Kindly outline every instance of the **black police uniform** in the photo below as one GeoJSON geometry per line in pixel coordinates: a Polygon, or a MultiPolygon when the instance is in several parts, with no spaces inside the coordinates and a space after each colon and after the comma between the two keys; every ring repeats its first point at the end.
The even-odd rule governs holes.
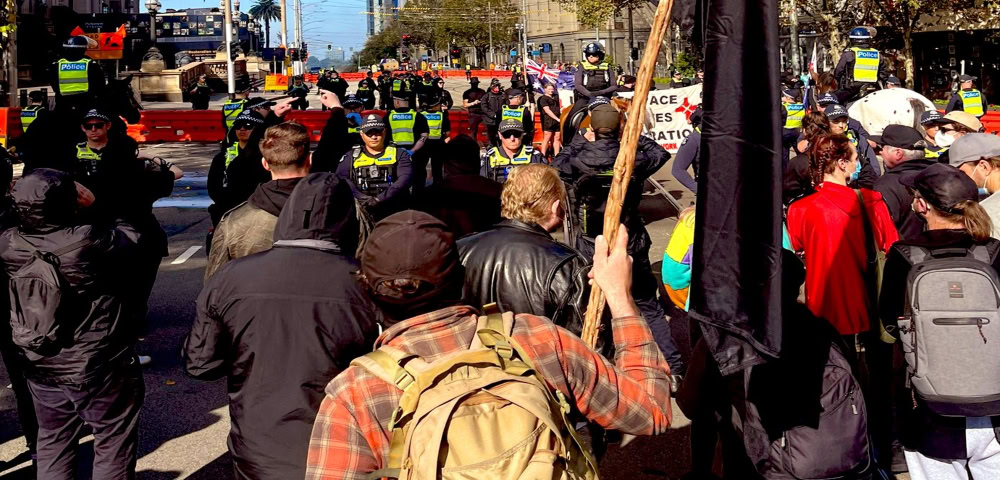
{"type": "Polygon", "coordinates": [[[370,77],[366,77],[360,81],[358,85],[357,96],[364,104],[364,109],[369,110],[374,109],[375,105],[375,92],[378,88],[374,80],[370,77]]]}

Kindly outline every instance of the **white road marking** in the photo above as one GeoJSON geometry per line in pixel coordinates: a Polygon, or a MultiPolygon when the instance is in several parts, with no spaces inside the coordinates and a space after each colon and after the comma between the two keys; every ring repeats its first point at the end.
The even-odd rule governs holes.
{"type": "Polygon", "coordinates": [[[201,246],[191,246],[183,253],[173,261],[172,260],[171,265],[177,265],[185,263],[188,259],[192,257],[198,250],[202,248],[201,246]]]}

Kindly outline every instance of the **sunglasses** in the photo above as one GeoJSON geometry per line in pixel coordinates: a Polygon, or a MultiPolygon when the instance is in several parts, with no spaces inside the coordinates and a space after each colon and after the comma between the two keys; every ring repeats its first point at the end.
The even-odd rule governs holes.
{"type": "Polygon", "coordinates": [[[371,129],[363,132],[369,136],[380,136],[384,134],[385,130],[383,129],[371,129]]]}
{"type": "Polygon", "coordinates": [[[238,125],[234,125],[234,129],[239,130],[252,130],[253,126],[249,124],[236,124],[238,125]]]}
{"type": "Polygon", "coordinates": [[[105,123],[101,122],[102,123],[85,123],[82,127],[86,130],[96,130],[105,128],[105,123]]]}
{"type": "Polygon", "coordinates": [[[515,131],[509,131],[505,132],[502,132],[501,135],[504,138],[521,138],[523,134],[521,132],[515,131]]]}

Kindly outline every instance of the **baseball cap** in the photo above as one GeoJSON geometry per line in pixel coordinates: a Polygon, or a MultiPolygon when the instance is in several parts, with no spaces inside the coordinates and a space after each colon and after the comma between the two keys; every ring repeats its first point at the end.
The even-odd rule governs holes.
{"type": "Polygon", "coordinates": [[[367,133],[373,130],[384,130],[386,127],[384,120],[379,116],[375,114],[369,114],[364,120],[360,127],[360,130],[365,133],[367,133]]]}
{"type": "Polygon", "coordinates": [[[363,102],[354,94],[350,94],[346,96],[346,97],[343,103],[344,107],[358,106],[362,106],[363,102]]]}
{"type": "Polygon", "coordinates": [[[595,131],[602,130],[614,130],[618,128],[620,123],[620,117],[619,113],[614,107],[609,104],[605,104],[597,107],[591,112],[591,126],[595,131]]]}
{"type": "Polygon", "coordinates": [[[460,262],[452,233],[442,221],[426,213],[413,210],[407,210],[392,215],[378,222],[370,233],[361,256],[361,270],[378,299],[392,303],[408,303],[417,299],[413,297],[402,297],[397,292],[387,291],[379,288],[384,282],[398,279],[417,280],[424,282],[437,289],[451,282],[463,280],[464,270],[460,262]]]}
{"type": "Polygon", "coordinates": [[[900,184],[916,190],[932,205],[939,210],[954,214],[961,214],[962,211],[953,207],[964,201],[978,201],[979,197],[978,189],[970,177],[955,167],[939,163],[935,163],[919,171],[905,174],[900,179],[900,184]]]}
{"type": "Polygon", "coordinates": [[[849,117],[848,112],[842,105],[836,104],[826,106],[823,113],[831,120],[844,117],[849,117]]]}
{"type": "Polygon", "coordinates": [[[509,118],[502,121],[498,128],[498,132],[502,133],[507,131],[514,130],[524,133],[524,128],[522,122],[518,120],[509,118]]]}
{"type": "Polygon", "coordinates": [[[786,89],[782,90],[782,95],[788,97],[795,98],[797,97],[799,93],[797,89],[796,89],[788,88],[790,89],[786,89]]]}
{"type": "Polygon", "coordinates": [[[103,113],[98,111],[97,109],[91,109],[83,116],[83,121],[85,122],[92,119],[97,119],[101,120],[105,122],[111,122],[110,117],[103,113]]]}
{"type": "Polygon", "coordinates": [[[925,112],[921,114],[920,123],[921,125],[925,125],[939,123],[947,123],[942,115],[936,110],[931,110],[925,112]]]}
{"type": "Polygon", "coordinates": [[[959,81],[962,82],[966,82],[973,81],[977,80],[978,77],[963,74],[959,76],[959,81]]]}
{"type": "Polygon", "coordinates": [[[819,106],[824,107],[828,105],[834,104],[838,104],[840,103],[836,96],[831,93],[827,93],[817,98],[817,102],[819,106]]]}
{"type": "Polygon", "coordinates": [[[889,76],[886,81],[886,84],[890,84],[897,85],[897,86],[901,85],[901,82],[899,78],[895,76],[889,76]]]}
{"type": "Polygon", "coordinates": [[[471,82],[469,83],[480,83],[480,81],[478,77],[471,77],[469,81],[471,82]]]}
{"type": "Polygon", "coordinates": [[[269,107],[275,104],[275,103],[264,98],[260,97],[252,97],[247,100],[244,106],[244,109],[262,108],[269,107]]]}
{"type": "Polygon", "coordinates": [[[973,162],[985,158],[1000,156],[1000,137],[991,134],[981,133],[970,133],[962,136],[954,141],[949,150],[949,165],[957,167],[968,162],[973,162]]]}
{"type": "Polygon", "coordinates": [[[960,124],[975,132],[977,132],[982,129],[982,123],[974,116],[963,111],[956,111],[958,110],[947,113],[944,117],[944,123],[955,123],[960,124]]]}
{"type": "Polygon", "coordinates": [[[892,146],[898,148],[910,150],[922,150],[926,145],[922,135],[915,129],[909,126],[893,124],[886,126],[881,135],[873,135],[869,137],[873,142],[879,145],[886,146],[892,146]]]}
{"type": "Polygon", "coordinates": [[[520,89],[515,88],[508,91],[508,97],[512,97],[523,96],[524,92],[520,89]]]}

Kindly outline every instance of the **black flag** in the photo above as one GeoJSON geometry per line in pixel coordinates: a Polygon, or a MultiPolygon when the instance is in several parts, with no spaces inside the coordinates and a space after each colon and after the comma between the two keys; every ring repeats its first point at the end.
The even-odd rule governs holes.
{"type": "Polygon", "coordinates": [[[690,315],[700,322],[707,343],[723,374],[730,374],[780,355],[782,343],[781,278],[781,243],[782,237],[780,128],[778,0],[699,0],[694,13],[700,24],[695,26],[695,37],[702,41],[705,54],[705,80],[700,168],[690,307],[690,315]]]}

